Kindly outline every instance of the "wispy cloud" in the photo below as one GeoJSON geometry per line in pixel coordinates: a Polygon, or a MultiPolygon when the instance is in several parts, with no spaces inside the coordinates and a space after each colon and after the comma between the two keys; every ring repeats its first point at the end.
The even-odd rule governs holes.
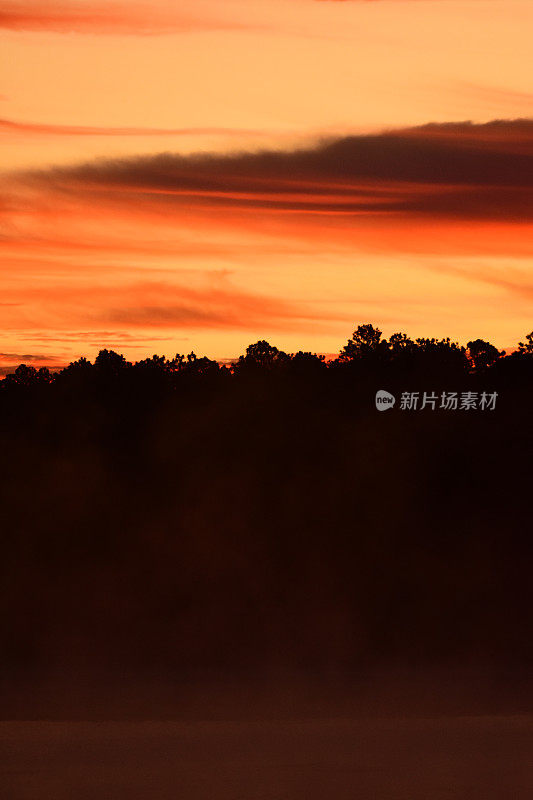
{"type": "Polygon", "coordinates": [[[241,136],[250,135],[259,135],[260,131],[221,127],[193,127],[171,128],[129,127],[84,126],[78,125],[54,124],[26,121],[17,121],[5,119],[0,119],[0,133],[10,134],[20,134],[56,136],[162,136],[237,135],[241,136]]]}
{"type": "MultiPolygon", "coordinates": [[[[147,330],[259,330],[267,327],[271,330],[292,331],[321,328],[326,329],[333,319],[345,319],[342,314],[332,314],[315,309],[308,304],[242,289],[234,285],[228,276],[220,275],[189,283],[180,283],[170,275],[166,280],[141,282],[130,279],[120,283],[100,285],[96,282],[88,282],[82,270],[83,291],[75,280],[56,279],[47,281],[36,286],[23,288],[27,318],[37,330],[42,330],[51,318],[56,332],[52,341],[71,341],[73,336],[68,332],[82,324],[90,325],[92,343],[103,343],[112,340],[129,346],[139,340],[139,334],[132,335],[131,331],[140,331],[142,341],[147,330]],[[116,331],[123,331],[125,336],[117,335],[116,331]]],[[[3,331],[21,331],[20,317],[16,315],[13,326],[6,321],[3,331]]],[[[32,341],[45,341],[33,336],[32,341]]]]}
{"type": "Polygon", "coordinates": [[[297,330],[315,326],[328,318],[299,303],[239,290],[230,286],[226,288],[194,289],[190,287],[152,284],[143,286],[137,295],[128,299],[121,298],[120,305],[108,308],[101,314],[103,319],[114,324],[144,328],[188,328],[245,330],[264,327],[277,330],[297,330]]]}
{"type": "Polygon", "coordinates": [[[459,81],[451,85],[453,91],[462,93],[473,99],[480,100],[501,110],[502,108],[509,107],[523,106],[525,108],[531,108],[533,101],[533,93],[510,88],[463,81],[459,81]]]}
{"type": "Polygon", "coordinates": [[[168,33],[186,33],[209,30],[238,29],[248,27],[237,21],[226,21],[222,14],[217,17],[201,11],[197,4],[187,3],[173,4],[169,2],[152,4],[135,0],[128,4],[111,0],[107,2],[78,2],[55,0],[48,2],[41,0],[5,0],[0,10],[0,28],[21,31],[96,34],[119,34],[154,35],[168,33]]]}
{"type": "Polygon", "coordinates": [[[26,363],[47,361],[50,362],[56,360],[54,357],[44,354],[22,353],[14,353],[10,352],[4,353],[0,352],[0,361],[14,361],[18,363],[26,363]]]}

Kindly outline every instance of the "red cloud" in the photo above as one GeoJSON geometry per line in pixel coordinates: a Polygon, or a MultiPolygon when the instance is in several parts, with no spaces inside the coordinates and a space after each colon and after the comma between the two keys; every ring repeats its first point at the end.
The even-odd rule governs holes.
{"type": "Polygon", "coordinates": [[[128,4],[113,2],[62,2],[58,0],[50,2],[7,0],[0,10],[0,28],[22,31],[48,31],[62,33],[74,32],[88,34],[132,34],[151,35],[165,33],[183,33],[206,30],[236,29],[244,26],[215,19],[211,19],[181,11],[170,4],[165,7],[136,2],[128,4]]]}
{"type": "Polygon", "coordinates": [[[166,136],[170,135],[183,136],[208,135],[255,135],[258,131],[218,127],[161,128],[127,127],[108,127],[67,125],[30,122],[21,122],[4,119],[0,119],[0,132],[42,135],[63,136],[166,136]]]}

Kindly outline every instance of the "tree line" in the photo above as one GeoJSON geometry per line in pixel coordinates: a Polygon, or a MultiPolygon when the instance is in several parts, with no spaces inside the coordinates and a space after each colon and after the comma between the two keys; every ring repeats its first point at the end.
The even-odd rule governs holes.
{"type": "Polygon", "coordinates": [[[199,357],[193,352],[187,355],[178,354],[172,359],[157,355],[131,363],[122,355],[112,350],[101,349],[93,363],[84,357],[55,372],[46,367],[37,368],[23,363],[7,375],[1,386],[5,390],[15,386],[35,386],[67,381],[78,382],[91,376],[117,377],[129,369],[146,378],[213,375],[227,376],[253,372],[283,372],[297,374],[316,374],[327,369],[332,370],[351,368],[397,373],[402,369],[413,372],[463,376],[490,372],[497,375],[528,373],[533,361],[533,331],[508,355],[489,342],[478,338],[462,346],[448,338],[418,338],[413,340],[404,333],[394,333],[388,339],[384,338],[380,329],[368,323],[357,326],[350,338],[335,358],[328,359],[323,355],[305,351],[289,354],[263,340],[249,345],[245,353],[229,364],[223,364],[206,357],[199,357]]]}

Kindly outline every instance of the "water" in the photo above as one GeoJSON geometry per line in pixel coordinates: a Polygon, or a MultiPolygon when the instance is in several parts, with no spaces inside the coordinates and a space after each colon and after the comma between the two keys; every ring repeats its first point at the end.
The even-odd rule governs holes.
{"type": "Polygon", "coordinates": [[[166,722],[0,722],[0,795],[8,800],[231,800],[384,800],[527,800],[533,797],[533,716],[483,716],[419,719],[166,722]]]}

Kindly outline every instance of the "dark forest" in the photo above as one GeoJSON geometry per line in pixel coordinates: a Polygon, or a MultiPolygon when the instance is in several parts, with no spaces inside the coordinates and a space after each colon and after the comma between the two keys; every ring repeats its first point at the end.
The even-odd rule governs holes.
{"type": "Polygon", "coordinates": [[[398,333],[386,340],[373,325],[360,325],[335,360],[305,352],[288,355],[263,340],[251,345],[239,359],[227,366],[192,354],[168,359],[157,356],[132,364],[113,351],[102,350],[93,363],[83,358],[54,373],[22,365],[0,383],[1,488],[1,674],[8,713],[19,714],[12,688],[48,681],[83,687],[87,681],[165,680],[171,681],[268,679],[268,675],[350,676],[387,669],[466,668],[521,672],[531,666],[531,492],[533,333],[508,356],[480,338],[462,347],[449,340],[412,339],[398,333]],[[393,393],[397,403],[383,414],[375,408],[377,390],[393,393]],[[416,408],[401,406],[405,392],[420,394],[416,408]],[[442,394],[458,393],[457,407],[443,405],[442,394]],[[422,408],[424,392],[438,399],[422,408]],[[483,394],[493,396],[492,407],[479,402],[483,394]],[[476,398],[462,406],[461,397],[476,398]]]}

